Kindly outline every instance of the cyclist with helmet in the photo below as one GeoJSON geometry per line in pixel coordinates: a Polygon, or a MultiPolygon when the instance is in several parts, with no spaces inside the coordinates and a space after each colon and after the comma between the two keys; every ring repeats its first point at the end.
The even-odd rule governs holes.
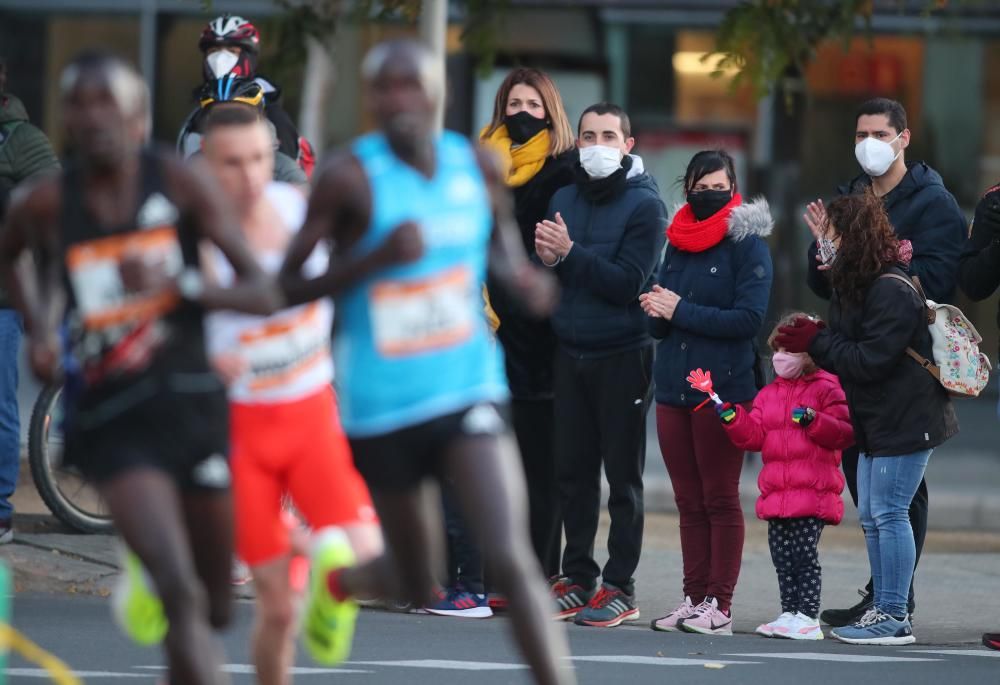
{"type": "MultiPolygon", "coordinates": [[[[205,82],[198,93],[199,109],[189,117],[178,142],[179,151],[185,159],[201,152],[202,144],[202,131],[208,112],[218,103],[235,103],[254,108],[263,114],[266,114],[264,89],[255,81],[231,75],[205,82]]],[[[274,161],[274,180],[290,184],[305,189],[308,184],[308,178],[305,172],[292,158],[280,151],[273,123],[265,117],[275,150],[274,161]]]]}
{"type": "MultiPolygon", "coordinates": [[[[278,144],[278,151],[296,161],[307,176],[311,175],[315,160],[311,145],[305,138],[300,136],[290,117],[280,104],[281,88],[257,73],[260,41],[259,31],[251,22],[240,16],[224,14],[210,21],[203,31],[199,40],[199,47],[204,55],[203,72],[205,83],[194,92],[201,100],[202,89],[214,81],[230,76],[256,83],[263,92],[265,114],[273,126],[278,144]]],[[[199,150],[198,124],[204,107],[197,107],[185,122],[178,139],[178,149],[185,158],[199,150]],[[188,140],[194,134],[194,141],[188,140]]]]}

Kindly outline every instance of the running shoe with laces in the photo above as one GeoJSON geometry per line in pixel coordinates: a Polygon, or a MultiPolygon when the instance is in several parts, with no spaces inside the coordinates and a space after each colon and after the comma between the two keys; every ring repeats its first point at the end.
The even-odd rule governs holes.
{"type": "Polygon", "coordinates": [[[565,620],[575,618],[580,611],[587,606],[595,591],[585,589],[581,585],[573,583],[569,578],[560,577],[550,580],[551,591],[556,601],[556,620],[565,620]]]}
{"type": "Polygon", "coordinates": [[[589,601],[588,605],[577,614],[574,621],[576,625],[611,628],[617,626],[626,621],[634,620],[639,618],[639,610],[636,605],[634,595],[628,595],[621,589],[605,582],[589,601]]]}
{"type": "Polygon", "coordinates": [[[345,533],[338,528],[328,528],[318,535],[313,547],[310,564],[312,571],[309,586],[309,592],[303,614],[303,637],[306,648],[315,661],[324,665],[335,665],[346,660],[350,652],[359,605],[352,599],[340,600],[331,594],[328,584],[330,574],[355,563],[355,556],[345,533]]]}
{"type": "Polygon", "coordinates": [[[112,593],[112,615],[124,634],[139,645],[151,646],[162,642],[168,630],[168,623],[161,600],[153,589],[152,582],[138,557],[123,545],[120,552],[122,572],[112,593]]]}
{"type": "Polygon", "coordinates": [[[786,624],[794,618],[795,614],[791,612],[784,612],[773,621],[760,625],[756,628],[755,633],[770,638],[775,636],[775,629],[786,624]]]}
{"type": "Polygon", "coordinates": [[[859,589],[858,593],[862,598],[860,602],[853,606],[845,609],[831,609],[821,612],[820,616],[820,620],[824,623],[832,627],[838,627],[849,626],[858,623],[867,612],[873,608],[874,600],[874,596],[864,590],[859,589]]]}
{"type": "Polygon", "coordinates": [[[986,647],[993,650],[1000,651],[1000,633],[985,633],[982,638],[982,644],[986,647]]]}
{"type": "Polygon", "coordinates": [[[818,619],[810,617],[799,612],[791,616],[788,621],[773,626],[773,638],[796,640],[824,640],[824,635],[820,626],[818,619]]]}
{"type": "Polygon", "coordinates": [[[732,636],[732,616],[725,613],[719,609],[717,599],[713,597],[706,597],[704,601],[696,607],[692,616],[682,620],[678,623],[678,627],[685,632],[709,635],[732,636]]]}
{"type": "Polygon", "coordinates": [[[476,594],[468,591],[461,584],[453,588],[437,590],[437,601],[425,606],[424,610],[428,613],[443,616],[474,618],[488,618],[492,616],[493,612],[488,604],[487,594],[476,594]]]}
{"type": "Polygon", "coordinates": [[[650,625],[651,629],[655,631],[668,632],[679,632],[678,622],[682,620],[688,618],[694,614],[695,606],[692,602],[690,596],[685,596],[684,602],[661,618],[654,619],[650,625]]]}
{"type": "Polygon", "coordinates": [[[908,618],[897,619],[879,610],[873,608],[863,616],[859,622],[853,625],[836,628],[830,633],[837,639],[848,644],[861,645],[895,646],[913,644],[915,640],[908,618]]]}

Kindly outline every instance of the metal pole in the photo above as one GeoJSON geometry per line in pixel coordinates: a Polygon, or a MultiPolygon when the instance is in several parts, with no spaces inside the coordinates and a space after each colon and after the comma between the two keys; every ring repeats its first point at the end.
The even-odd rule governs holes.
{"type": "Polygon", "coordinates": [[[438,95],[436,118],[436,127],[438,131],[443,128],[446,72],[446,48],[447,10],[448,4],[447,0],[423,0],[419,26],[421,39],[432,53],[439,76],[439,82],[442,86],[438,95]]]}

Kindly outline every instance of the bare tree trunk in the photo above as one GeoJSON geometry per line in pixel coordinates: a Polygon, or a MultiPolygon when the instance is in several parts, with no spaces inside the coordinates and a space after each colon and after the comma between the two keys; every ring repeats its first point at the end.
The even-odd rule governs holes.
{"type": "Polygon", "coordinates": [[[331,56],[331,51],[317,39],[311,36],[306,38],[307,44],[307,57],[303,82],[302,98],[299,121],[300,134],[310,141],[318,154],[325,149],[327,122],[326,115],[328,95],[336,79],[336,68],[331,56]]]}
{"type": "Polygon", "coordinates": [[[420,21],[420,37],[430,50],[435,60],[441,87],[438,97],[436,117],[436,127],[439,131],[443,127],[446,78],[446,48],[447,14],[448,0],[423,0],[420,21]]]}

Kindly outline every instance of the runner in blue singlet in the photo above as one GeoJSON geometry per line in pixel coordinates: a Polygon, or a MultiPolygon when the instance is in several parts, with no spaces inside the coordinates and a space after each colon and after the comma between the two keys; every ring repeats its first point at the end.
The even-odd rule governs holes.
{"type": "Polygon", "coordinates": [[[458,134],[434,134],[434,102],[441,86],[426,49],[413,42],[392,42],[374,47],[362,68],[378,132],[360,139],[348,151],[332,159],[319,174],[306,223],[291,245],[282,272],[282,285],[290,304],[305,301],[345,288],[338,299],[334,346],[343,421],[359,470],[368,482],[390,549],[389,555],[362,566],[352,565],[335,541],[314,551],[315,582],[306,612],[305,639],[314,656],[327,662],[346,658],[350,642],[352,597],[398,597],[422,605],[432,596],[441,543],[440,515],[429,509],[440,501],[427,491],[444,477],[462,484],[462,504],[468,521],[483,543],[491,578],[509,600],[516,636],[539,684],[573,683],[572,671],[559,666],[567,651],[564,633],[550,620],[550,600],[529,543],[524,481],[512,441],[500,444],[508,429],[501,415],[508,394],[498,350],[489,341],[480,292],[488,268],[522,298],[529,309],[541,314],[553,305],[554,286],[545,273],[528,262],[511,216],[505,188],[494,164],[458,134]],[[311,281],[300,275],[301,266],[319,240],[330,239],[336,250],[328,273],[311,281]],[[338,258],[358,263],[375,250],[395,251],[397,265],[366,276],[349,265],[338,267],[338,258]]]}

